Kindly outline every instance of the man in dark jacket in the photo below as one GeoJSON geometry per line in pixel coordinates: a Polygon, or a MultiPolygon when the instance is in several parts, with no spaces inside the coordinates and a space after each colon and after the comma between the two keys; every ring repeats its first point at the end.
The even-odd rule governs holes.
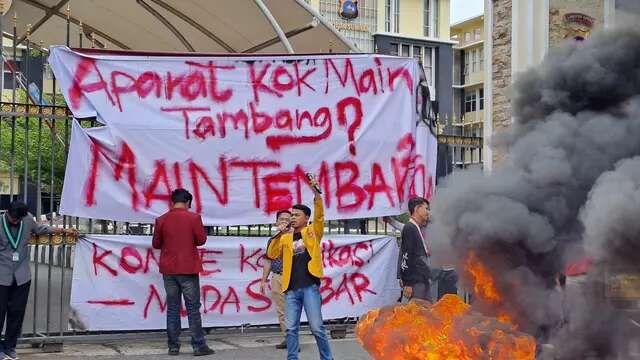
{"type": "Polygon", "coordinates": [[[429,259],[430,253],[429,246],[421,230],[428,222],[430,214],[430,203],[425,199],[420,197],[416,197],[409,200],[408,206],[411,219],[402,229],[401,235],[400,262],[400,276],[404,289],[404,293],[407,298],[416,298],[431,301],[430,290],[430,276],[429,259]]]}
{"type": "Polygon", "coordinates": [[[192,340],[192,345],[195,356],[211,355],[215,352],[207,346],[202,329],[199,275],[202,270],[202,265],[197,247],[205,244],[206,236],[202,220],[199,215],[188,210],[191,206],[192,196],[186,189],[177,189],[171,193],[172,207],[170,211],[156,219],[152,244],[155,249],[161,249],[159,269],[163,275],[164,285],[167,297],[167,328],[169,355],[179,355],[181,326],[180,313],[181,297],[184,297],[192,340]]]}

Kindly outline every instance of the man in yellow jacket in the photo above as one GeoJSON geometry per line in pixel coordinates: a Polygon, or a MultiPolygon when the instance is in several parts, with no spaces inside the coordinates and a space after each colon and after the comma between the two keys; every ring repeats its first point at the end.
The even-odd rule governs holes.
{"type": "Polygon", "coordinates": [[[324,229],[324,212],[321,194],[315,189],[313,220],[309,226],[311,209],[305,205],[299,204],[292,206],[291,226],[280,225],[281,235],[270,242],[267,251],[267,256],[272,259],[282,258],[283,262],[282,285],[282,291],[285,295],[285,319],[288,360],[298,360],[299,342],[298,336],[301,316],[303,306],[307,316],[311,330],[316,340],[321,360],[329,360],[333,359],[321,312],[322,298],[319,290],[320,280],[323,275],[321,241],[324,229]]]}

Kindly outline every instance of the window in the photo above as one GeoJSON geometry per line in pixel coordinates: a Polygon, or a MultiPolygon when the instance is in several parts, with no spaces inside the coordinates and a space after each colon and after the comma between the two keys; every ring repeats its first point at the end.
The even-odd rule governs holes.
{"type": "Polygon", "coordinates": [[[467,75],[469,74],[470,59],[470,55],[468,51],[467,50],[464,54],[464,74],[467,75]]]}
{"type": "Polygon", "coordinates": [[[432,26],[431,11],[431,1],[433,0],[423,0],[423,6],[424,10],[423,15],[423,32],[424,30],[423,36],[428,37],[432,36],[432,32],[431,30],[432,26]]]}
{"type": "Polygon", "coordinates": [[[387,32],[391,32],[391,14],[392,10],[391,5],[393,0],[386,0],[385,3],[385,31],[387,32]]]}
{"type": "Polygon", "coordinates": [[[399,33],[399,8],[400,0],[385,0],[385,31],[390,32],[399,33]]]}
{"type": "Polygon", "coordinates": [[[438,37],[438,0],[423,0],[423,35],[426,37],[438,37]]]}
{"type": "Polygon", "coordinates": [[[484,55],[483,48],[481,47],[476,51],[478,51],[479,57],[479,71],[483,71],[484,69],[484,55]]]}
{"type": "Polygon", "coordinates": [[[465,36],[464,38],[465,42],[470,42],[471,40],[471,33],[467,32],[465,32],[465,36]]]}
{"type": "Polygon", "coordinates": [[[393,28],[395,33],[399,33],[400,32],[399,28],[400,16],[400,0],[393,0],[394,5],[393,14],[394,20],[393,24],[393,28]]]}
{"type": "MultiPolygon", "coordinates": [[[[433,60],[434,52],[433,48],[429,47],[424,47],[423,52],[424,56],[423,67],[425,71],[427,83],[432,87],[434,84],[434,73],[433,60]]],[[[431,91],[435,90],[432,88],[431,91]]]]}
{"type": "Polygon", "coordinates": [[[422,47],[420,46],[413,46],[413,52],[412,56],[418,60],[419,64],[423,65],[422,52],[422,47]]]}
{"type": "Polygon", "coordinates": [[[402,44],[401,51],[401,56],[406,57],[410,57],[410,45],[402,44]]]}
{"type": "Polygon", "coordinates": [[[474,93],[466,95],[465,98],[465,113],[467,113],[476,111],[476,96],[475,91],[474,93]]]}
{"type": "Polygon", "coordinates": [[[476,50],[474,49],[472,50],[471,51],[471,63],[472,69],[471,67],[471,72],[474,73],[477,71],[477,61],[476,50]]]}
{"type": "Polygon", "coordinates": [[[438,0],[432,0],[432,4],[433,22],[432,20],[433,36],[438,38],[439,34],[439,15],[438,0]]]}
{"type": "MultiPolygon", "coordinates": [[[[398,55],[406,57],[412,57],[418,60],[418,61],[423,67],[427,82],[430,86],[433,86],[434,72],[433,64],[434,60],[433,58],[434,54],[433,48],[416,45],[405,44],[391,43],[391,48],[390,55],[398,55]]],[[[431,89],[432,96],[434,89],[431,89]]]]}
{"type": "Polygon", "coordinates": [[[398,54],[398,48],[399,44],[395,43],[390,43],[390,55],[397,56],[398,54]]]}
{"type": "Polygon", "coordinates": [[[478,28],[474,30],[474,40],[477,41],[481,40],[481,30],[482,29],[478,28]]]}
{"type": "Polygon", "coordinates": [[[484,90],[485,89],[481,88],[479,90],[479,98],[478,102],[479,110],[483,110],[484,108],[484,90]]]}

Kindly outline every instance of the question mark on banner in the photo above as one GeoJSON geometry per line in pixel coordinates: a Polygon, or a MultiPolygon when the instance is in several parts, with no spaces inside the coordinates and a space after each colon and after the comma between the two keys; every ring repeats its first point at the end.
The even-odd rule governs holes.
{"type": "Polygon", "coordinates": [[[362,118],[363,114],[361,100],[355,97],[349,97],[342,100],[337,104],[338,116],[338,122],[340,126],[345,127],[347,126],[347,122],[346,109],[349,105],[353,108],[354,116],[353,122],[350,123],[347,129],[347,133],[349,142],[349,150],[352,155],[356,156],[355,137],[355,132],[360,126],[362,122],[362,118]]]}

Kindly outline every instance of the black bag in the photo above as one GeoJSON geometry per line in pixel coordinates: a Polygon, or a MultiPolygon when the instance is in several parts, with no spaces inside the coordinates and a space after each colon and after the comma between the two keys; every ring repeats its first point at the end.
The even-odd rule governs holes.
{"type": "Polygon", "coordinates": [[[458,280],[458,275],[454,269],[449,269],[445,270],[441,269],[432,269],[431,272],[432,286],[437,286],[437,299],[439,300],[446,294],[457,294],[458,292],[457,284],[458,280]]]}

